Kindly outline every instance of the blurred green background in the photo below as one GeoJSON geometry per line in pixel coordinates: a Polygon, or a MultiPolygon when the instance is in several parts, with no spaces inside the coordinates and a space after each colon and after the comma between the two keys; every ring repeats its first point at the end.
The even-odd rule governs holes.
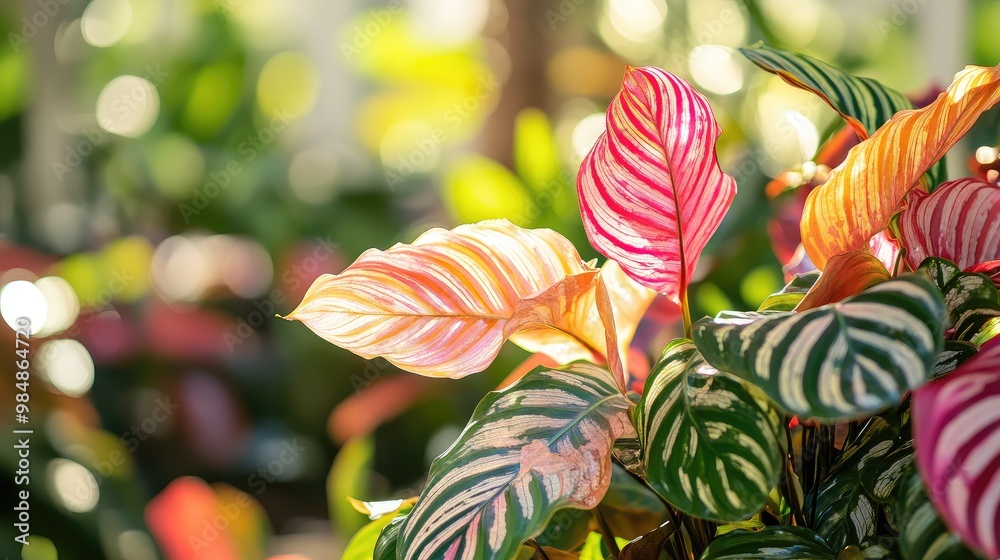
{"type": "MultiPolygon", "coordinates": [[[[338,272],[366,249],[410,241],[427,228],[503,217],[525,227],[551,227],[569,236],[586,258],[596,257],[580,226],[574,187],[576,168],[604,127],[603,113],[628,65],[658,65],[691,81],[710,98],[724,132],[718,144],[722,165],[739,182],[740,194],[709,250],[692,296],[695,316],[755,306],[784,283],[782,266],[795,246],[772,245],[768,223],[784,202],[769,200],[763,188],[774,176],[814,159],[822,142],[841,125],[827,106],[750,65],[734,49],[760,41],[809,54],[921,98],[966,64],[1000,63],[1000,0],[389,0],[6,0],[0,7],[0,287],[18,279],[33,282],[46,297],[48,317],[32,341],[31,545],[21,550],[12,521],[0,523],[0,556],[11,559],[250,560],[288,553],[314,560],[338,558],[347,538],[366,521],[343,498],[381,499],[417,495],[429,462],[452,442],[480,399],[528,357],[509,345],[487,372],[456,381],[424,379],[334,348],[301,326],[274,317],[292,309],[318,274],[338,272]]],[[[635,341],[652,358],[677,331],[674,309],[658,301],[635,341]]],[[[983,118],[967,143],[950,155],[951,176],[964,176],[975,147],[1000,145],[996,111],[983,118]]],[[[14,336],[3,327],[0,395],[13,411],[14,336]]],[[[8,445],[0,455],[4,494],[14,496],[17,456],[8,445]]],[[[5,434],[14,427],[13,413],[0,415],[5,434]]]]}

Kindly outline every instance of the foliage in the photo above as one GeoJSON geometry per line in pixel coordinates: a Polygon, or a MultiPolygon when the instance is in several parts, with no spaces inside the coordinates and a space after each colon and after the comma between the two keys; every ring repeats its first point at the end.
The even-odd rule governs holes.
{"type": "Polygon", "coordinates": [[[744,51],[756,64],[821,97],[841,114],[862,140],[806,199],[801,222],[802,243],[822,272],[798,276],[754,312],[727,311],[692,322],[687,296],[699,258],[735,198],[736,180],[720,170],[714,147],[720,132],[707,99],[680,77],[656,68],[630,68],[607,113],[607,128],[580,167],[577,184],[586,236],[609,264],[584,262],[568,239],[549,229],[528,230],[506,221],[487,221],[426,233],[411,244],[367,252],[341,274],[319,278],[289,319],[300,320],[320,336],[369,359],[379,355],[416,374],[458,378],[483,370],[506,339],[553,358],[561,367],[540,367],[485,397],[460,436],[431,466],[428,482],[408,515],[365,528],[358,538],[377,558],[661,558],[933,558],[959,554],[1000,555],[1000,479],[996,476],[1000,450],[1000,339],[994,338],[1000,300],[991,272],[1000,231],[996,185],[974,179],[944,183],[938,160],[1000,98],[1000,68],[967,67],[935,101],[918,110],[896,92],[792,53],[761,47],[744,51]],[[622,356],[655,291],[680,305],[686,337],[669,342],[644,382],[634,380],[622,356]],[[665,505],[622,515],[621,505],[643,502],[665,505]],[[548,528],[573,526],[572,538],[552,538],[548,528]],[[614,475],[631,477],[632,485],[613,484],[614,475]],[[646,535],[626,534],[643,524],[646,535]]]}

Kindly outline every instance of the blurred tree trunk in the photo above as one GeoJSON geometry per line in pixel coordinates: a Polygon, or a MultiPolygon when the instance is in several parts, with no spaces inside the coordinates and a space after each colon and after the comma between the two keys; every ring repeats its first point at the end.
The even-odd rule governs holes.
{"type": "Polygon", "coordinates": [[[529,107],[547,108],[546,61],[550,58],[552,49],[551,38],[545,12],[551,2],[547,0],[494,0],[494,16],[499,8],[502,14],[503,7],[495,4],[504,3],[509,14],[507,28],[494,33],[492,37],[502,45],[509,55],[509,75],[500,93],[499,104],[487,121],[479,139],[480,152],[508,166],[513,165],[512,146],[514,121],[520,111],[529,107]]]}
{"type": "MultiPolygon", "coordinates": [[[[48,23],[37,26],[37,32],[23,47],[30,64],[30,100],[23,115],[24,155],[18,188],[23,223],[18,226],[21,231],[26,231],[40,247],[59,252],[68,252],[78,248],[84,239],[82,217],[85,166],[79,163],[64,174],[55,172],[55,164],[66,164],[73,137],[60,130],[60,122],[65,122],[72,109],[71,89],[69,68],[57,60],[55,49],[58,28],[63,21],[80,12],[77,2],[52,3],[60,9],[54,16],[44,12],[36,0],[21,0],[22,16],[41,21],[40,12],[48,23]],[[53,211],[53,207],[60,203],[67,204],[53,211]]],[[[77,161],[70,157],[70,163],[77,161]]]]}

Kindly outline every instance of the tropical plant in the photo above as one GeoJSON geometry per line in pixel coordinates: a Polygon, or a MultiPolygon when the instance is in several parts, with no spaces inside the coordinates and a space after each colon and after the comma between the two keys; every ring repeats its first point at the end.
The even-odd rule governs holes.
{"type": "Polygon", "coordinates": [[[657,68],[630,68],[607,112],[606,129],[580,167],[577,188],[587,238],[608,261],[598,268],[555,231],[522,229],[502,219],[428,231],[412,243],[366,252],[341,274],[319,277],[289,319],[301,321],[318,335],[365,358],[383,357],[402,369],[423,375],[456,378],[484,370],[507,339],[563,365],[536,368],[511,385],[485,396],[456,442],[433,462],[425,488],[415,502],[362,504],[359,509],[377,518],[350,543],[346,557],[387,559],[736,558],[997,558],[1000,554],[1000,327],[1000,187],[977,178],[946,182],[941,158],[988,108],[1000,101],[1000,68],[967,67],[936,100],[918,110],[899,92],[799,55],[764,46],[742,51],[758,66],[818,95],[839,113],[860,141],[808,196],[801,219],[801,242],[818,271],[798,275],[754,312],[728,311],[692,322],[687,297],[702,252],[735,198],[736,181],[721,170],[714,147],[721,132],[707,99],[679,77],[657,68]],[[630,339],[657,292],[680,306],[685,336],[668,343],[643,384],[632,382],[626,360],[630,339]]]}

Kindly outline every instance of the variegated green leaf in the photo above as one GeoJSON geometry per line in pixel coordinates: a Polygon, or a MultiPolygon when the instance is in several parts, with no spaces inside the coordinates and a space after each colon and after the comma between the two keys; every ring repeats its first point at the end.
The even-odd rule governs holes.
{"type": "Polygon", "coordinates": [[[764,506],[769,489],[776,484],[781,467],[781,418],[765,396],[751,384],[708,365],[690,340],[678,338],[667,345],[647,380],[644,394],[636,409],[635,422],[645,453],[646,479],[655,490],[678,509],[694,517],[724,521],[736,521],[758,511],[764,506]]]}
{"type": "Polygon", "coordinates": [[[971,338],[970,341],[975,347],[981,347],[994,338],[1000,335],[1000,315],[989,318],[981,327],[976,335],[971,338]]]}
{"type": "Polygon", "coordinates": [[[959,538],[948,530],[937,514],[927,495],[921,479],[915,468],[910,468],[904,475],[900,483],[898,509],[899,517],[898,522],[900,531],[899,540],[899,549],[903,560],[973,560],[980,557],[964,546],[959,538]]]}
{"type": "Polygon", "coordinates": [[[992,326],[1000,316],[1000,304],[990,299],[974,299],[965,302],[952,311],[953,321],[953,328],[951,336],[953,339],[966,341],[981,340],[978,335],[992,326]]]}
{"type": "MultiPolygon", "coordinates": [[[[861,556],[854,555],[854,557],[866,560],[898,560],[900,557],[898,551],[898,543],[896,538],[881,536],[876,536],[868,539],[859,546],[861,556]]],[[[844,556],[843,551],[837,560],[845,560],[840,557],[844,556]]]]}
{"type": "Polygon", "coordinates": [[[977,345],[968,342],[949,340],[945,341],[944,348],[939,355],[935,364],[932,370],[931,377],[936,378],[943,376],[953,371],[965,361],[975,355],[978,351],[977,345]]]}
{"type": "Polygon", "coordinates": [[[757,47],[741,48],[740,52],[760,68],[779,76],[789,84],[812,92],[819,96],[852,125],[862,139],[867,138],[898,111],[914,108],[912,103],[900,93],[872,79],[854,76],[814,58],[762,45],[757,47]]]}
{"type": "Polygon", "coordinates": [[[403,515],[392,518],[390,521],[381,531],[378,537],[372,558],[375,560],[396,560],[398,553],[399,534],[407,515],[403,515]]]}
{"type": "Polygon", "coordinates": [[[793,526],[771,526],[758,531],[737,530],[718,537],[709,545],[701,556],[701,560],[803,560],[812,559],[833,560],[837,559],[837,552],[832,548],[817,534],[808,528],[793,526]]]}
{"type": "Polygon", "coordinates": [[[1000,316],[1000,295],[992,280],[984,274],[959,272],[953,275],[942,290],[946,308],[949,314],[949,325],[953,327],[951,339],[967,341],[972,340],[991,319],[1000,316]]]}
{"type": "Polygon", "coordinates": [[[858,442],[846,451],[831,469],[831,473],[820,485],[813,504],[811,495],[803,509],[815,513],[810,525],[817,528],[817,532],[832,546],[838,549],[848,545],[859,545],[866,539],[875,535],[877,517],[876,502],[865,493],[861,481],[861,474],[872,462],[879,462],[897,443],[897,434],[885,420],[879,417],[873,417],[863,431],[858,442]]]}
{"type": "Polygon", "coordinates": [[[896,491],[903,474],[914,463],[913,440],[907,440],[896,445],[891,451],[876,461],[867,461],[861,472],[860,482],[866,493],[877,501],[887,503],[896,501],[896,491]]]}
{"type": "Polygon", "coordinates": [[[342,555],[342,560],[372,560],[379,536],[382,531],[392,520],[395,516],[383,516],[383,517],[370,522],[359,530],[350,540],[342,555]]]}
{"type": "MultiPolygon", "coordinates": [[[[756,47],[739,49],[741,53],[763,70],[777,75],[792,86],[812,92],[821,98],[845,119],[863,140],[871,135],[897,112],[914,108],[913,104],[903,95],[873,79],[855,76],[813,58],[784,50],[762,45],[756,47]]],[[[945,165],[943,161],[937,163],[928,173],[928,182],[934,187],[946,179],[945,165]]]]}
{"type": "Polygon", "coordinates": [[[819,271],[795,275],[791,281],[780,291],[769,296],[763,301],[758,310],[759,312],[768,311],[792,311],[801,301],[817,281],[820,275],[819,271]]]}
{"type": "Polygon", "coordinates": [[[750,380],[787,411],[821,419],[845,419],[865,416],[899,401],[904,393],[926,380],[942,347],[942,323],[945,313],[940,293],[924,275],[909,275],[884,282],[842,301],[800,313],[741,313],[725,312],[714,318],[706,318],[692,325],[692,338],[708,362],[719,369],[750,380]]]}
{"type": "MultiPolygon", "coordinates": [[[[342,555],[341,560],[379,560],[379,543],[382,544],[383,549],[390,544],[388,534],[384,540],[382,535],[386,533],[386,528],[394,522],[399,523],[401,519],[410,509],[411,505],[400,500],[394,502],[396,507],[380,515],[359,530],[350,540],[342,555]]],[[[382,502],[377,505],[387,504],[389,502],[382,502]]],[[[393,547],[393,558],[395,549],[393,547]]]]}
{"type": "Polygon", "coordinates": [[[918,266],[918,272],[923,273],[931,279],[942,293],[948,284],[957,274],[961,273],[961,269],[956,265],[946,259],[935,257],[928,257],[918,266]]]}
{"type": "Polygon", "coordinates": [[[951,311],[972,301],[979,299],[1000,303],[1000,297],[995,286],[990,278],[984,274],[964,273],[959,273],[950,280],[942,292],[946,308],[951,311]]]}
{"type": "Polygon", "coordinates": [[[506,559],[514,558],[520,545],[541,532],[555,511],[568,507],[591,509],[601,501],[611,480],[611,447],[616,438],[633,432],[627,415],[632,403],[620,393],[610,372],[582,361],[558,370],[537,369],[504,390],[489,393],[480,403],[459,439],[431,465],[428,483],[401,530],[399,560],[506,559]]]}

